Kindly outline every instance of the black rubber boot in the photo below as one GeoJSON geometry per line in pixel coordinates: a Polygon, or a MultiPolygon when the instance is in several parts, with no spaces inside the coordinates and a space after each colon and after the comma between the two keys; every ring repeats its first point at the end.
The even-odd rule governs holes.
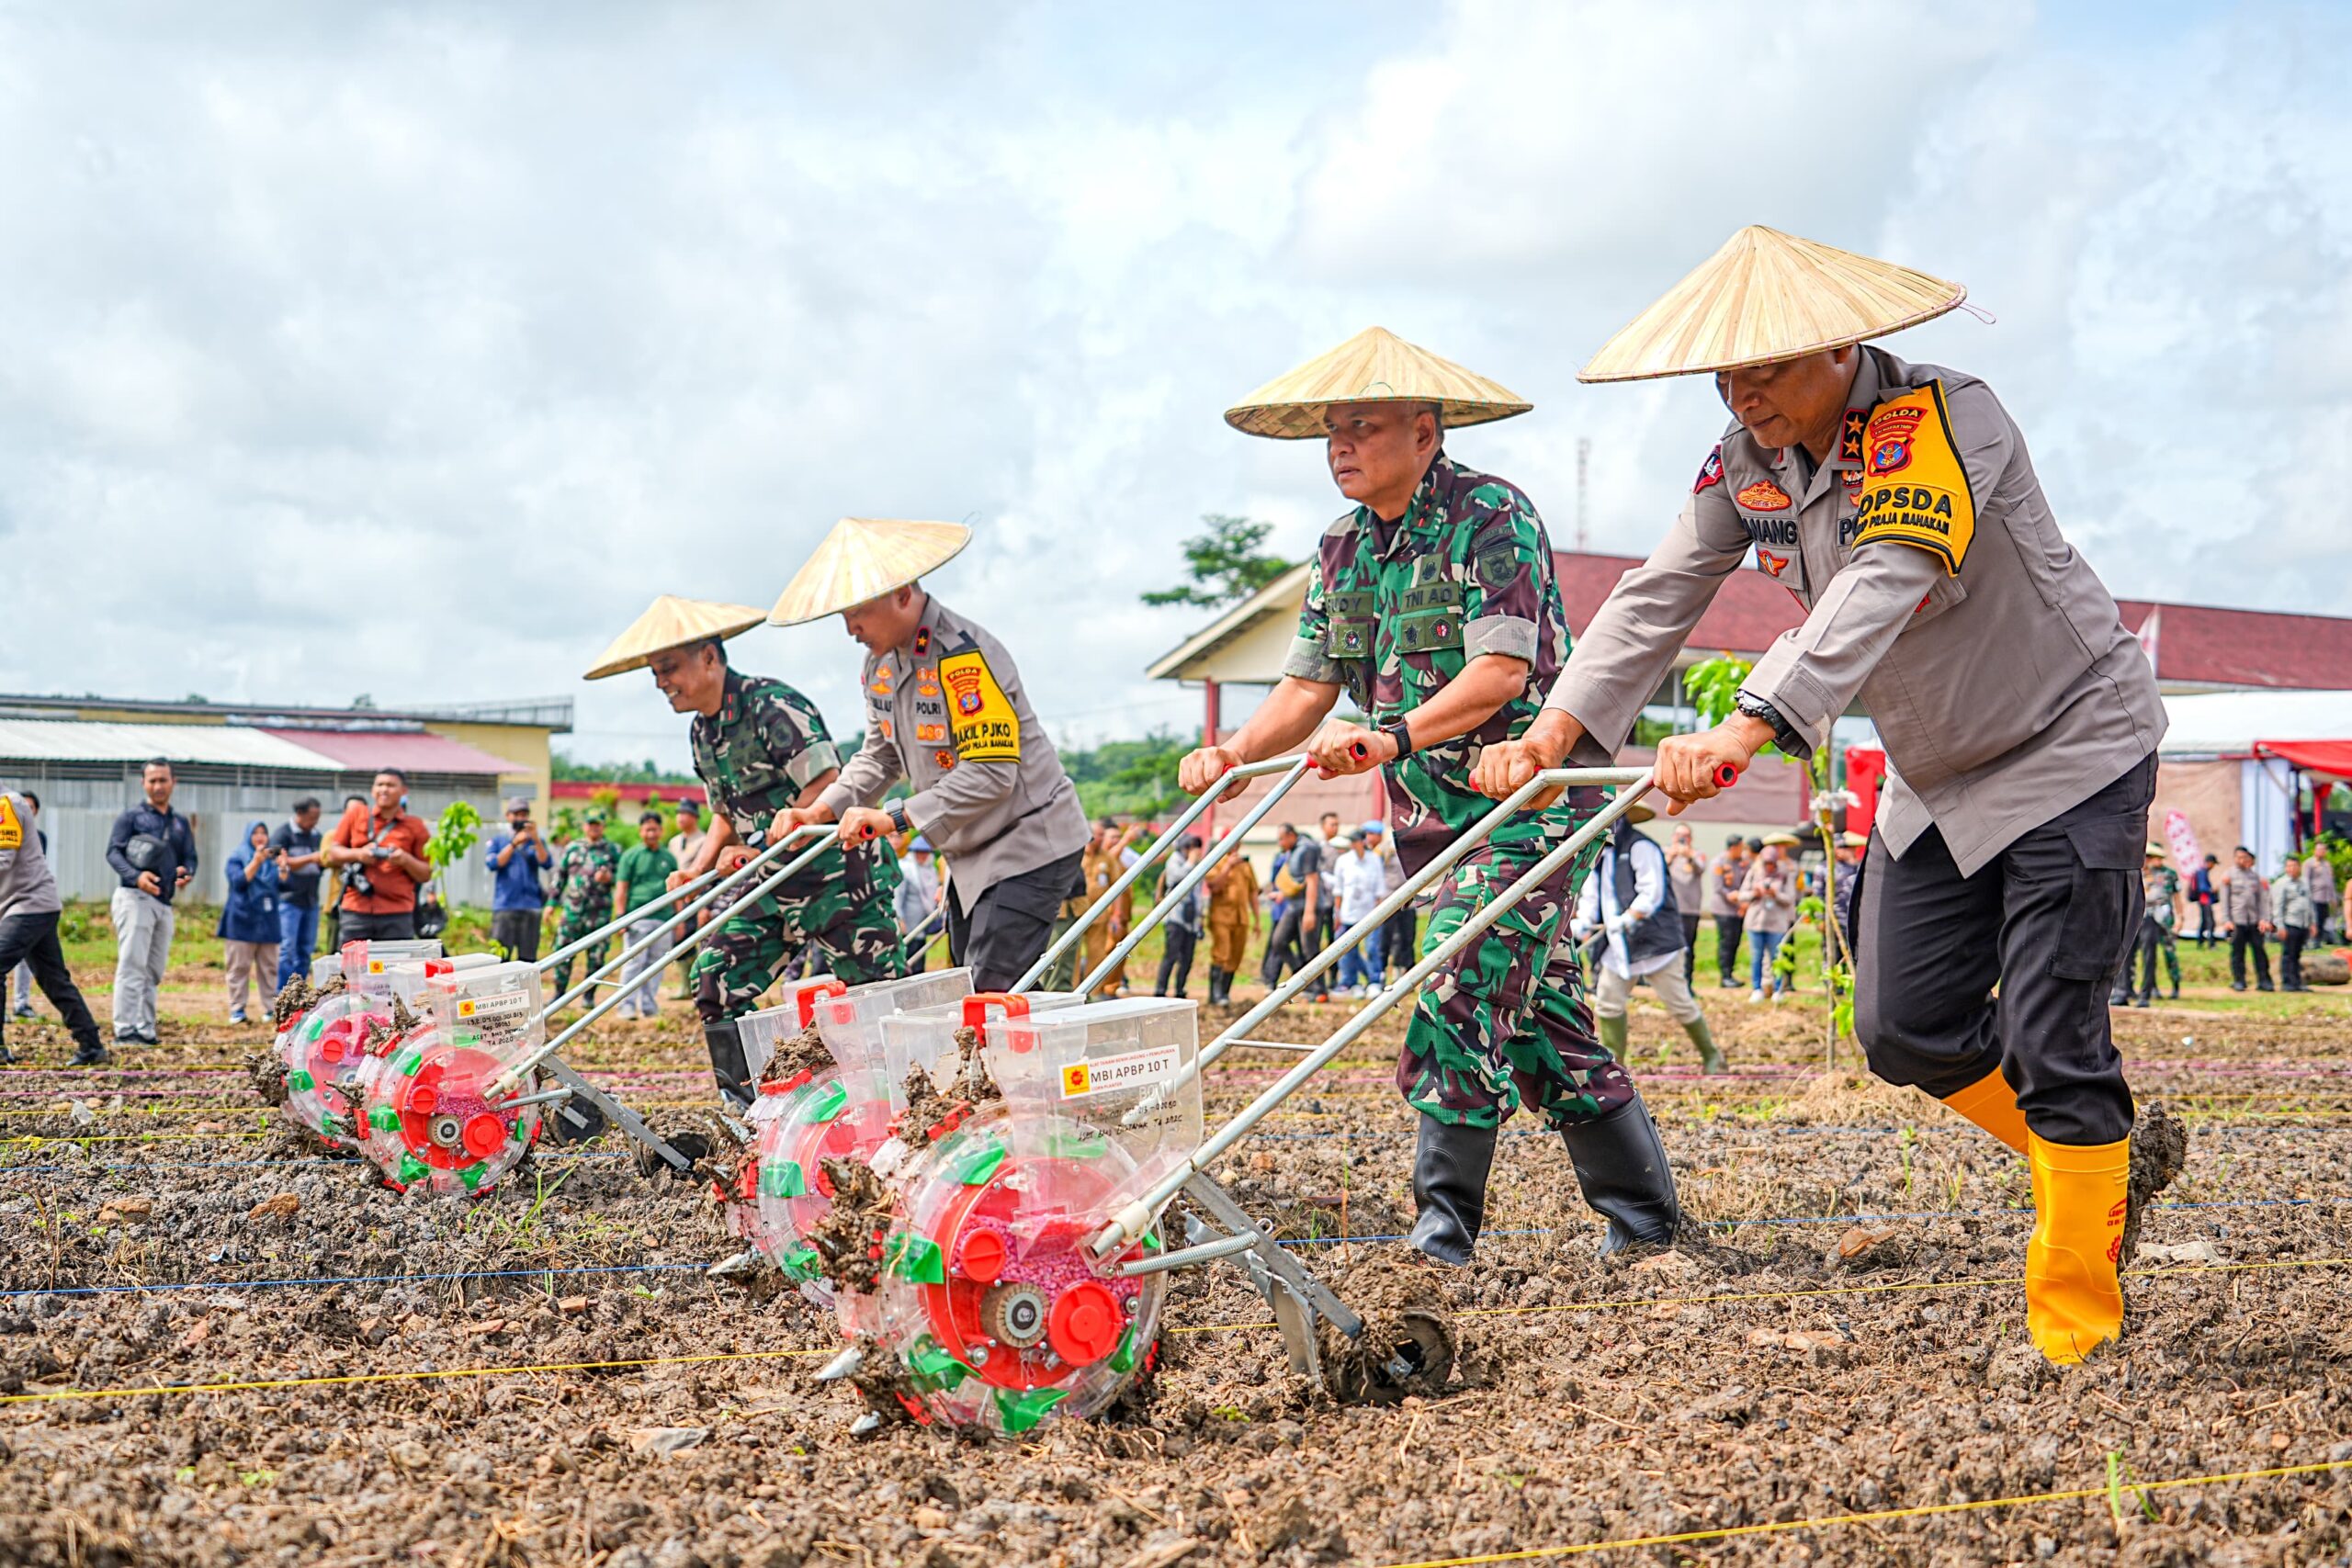
{"type": "Polygon", "coordinates": [[[1563,1128],[1561,1133],[1587,1204],[1610,1222],[1600,1253],[1604,1258],[1636,1244],[1670,1245],[1681,1217],[1666,1151],[1645,1103],[1638,1098],[1600,1120],[1563,1128]]]}
{"type": "Polygon", "coordinates": [[[725,1019],[705,1024],[706,1043],[719,1094],[740,1109],[748,1107],[754,1101],[747,1059],[740,1035],[738,1020],[725,1019]]]}
{"type": "Polygon", "coordinates": [[[1413,1183],[1418,1216],[1408,1240],[1411,1246],[1438,1261],[1458,1267],[1468,1264],[1483,1223],[1487,1186],[1499,1130],[1448,1123],[1425,1114],[1420,1118],[1413,1169],[1413,1183]]]}
{"type": "Polygon", "coordinates": [[[1212,965],[1209,975],[1209,1001],[1211,1005],[1224,1005],[1227,998],[1227,988],[1230,979],[1229,972],[1212,965]]]}
{"type": "Polygon", "coordinates": [[[92,1066],[105,1065],[112,1059],[111,1054],[105,1046],[97,1035],[94,1033],[78,1041],[78,1049],[70,1065],[77,1066],[92,1066]]]}

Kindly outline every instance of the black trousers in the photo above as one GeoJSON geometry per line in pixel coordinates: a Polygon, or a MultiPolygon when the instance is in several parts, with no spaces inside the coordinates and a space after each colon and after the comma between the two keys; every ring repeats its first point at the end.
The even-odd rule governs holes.
{"type": "Polygon", "coordinates": [[[2177,996],[2180,987],[2180,966],[2174,932],[2153,919],[2143,917],[2138,944],[2140,972],[2139,991],[2143,998],[2153,1000],[2156,993],[2157,964],[2159,953],[2168,973],[2171,991],[2177,996]]]}
{"type": "Polygon", "coordinates": [[[2230,940],[2230,967],[2233,984],[2243,987],[2246,979],[2246,955],[2251,953],[2253,965],[2258,985],[2267,990],[2272,982],[2266,941],[2258,924],[2232,924],[2230,940]]]}
{"type": "Polygon", "coordinates": [[[1725,987],[1736,986],[1738,979],[1738,953],[1744,932],[1744,918],[1737,914],[1713,916],[1717,937],[1717,961],[1721,981],[1725,987]]]}
{"type": "Polygon", "coordinates": [[[2279,970],[2279,983],[2287,988],[2295,989],[2302,987],[2301,954],[2309,936],[2309,928],[2290,925],[2280,927],[2281,950],[2279,970]]]}
{"type": "Polygon", "coordinates": [[[1394,914],[1382,928],[1382,952],[1385,970],[1400,974],[1410,970],[1418,961],[1419,916],[1414,905],[1408,903],[1394,914]]]}
{"type": "Polygon", "coordinates": [[[1045,952],[1064,901],[1081,895],[1081,852],[1073,852],[1033,870],[1007,877],[984,890],[967,912],[955,880],[950,877],[947,905],[947,932],[951,964],[970,965],[976,991],[999,992],[1011,989],[1045,952]]]}
{"type": "Polygon", "coordinates": [[[1153,992],[1155,996],[1182,997],[1186,989],[1197,943],[1197,931],[1171,923],[1163,924],[1164,949],[1153,992]]]}
{"type": "Polygon", "coordinates": [[[542,930],[543,912],[538,909],[517,909],[493,912],[491,936],[508,962],[537,963],[542,930]]]}
{"type": "Polygon", "coordinates": [[[1695,966],[1697,939],[1705,917],[1696,914],[1684,912],[1680,914],[1684,942],[1684,978],[1687,985],[1692,981],[1695,966]]]}
{"type": "Polygon", "coordinates": [[[2134,1109],[2109,1030],[2109,994],[2143,918],[2140,878],[2156,765],[2152,756],[2086,800],[2023,834],[1971,876],[1962,876],[1939,831],[1930,827],[1897,861],[1873,833],[1856,895],[1856,1028],[1874,1073],[1942,1099],[1999,1069],[2015,1092],[2030,1130],[2052,1144],[2109,1145],[2129,1136],[2134,1109]]]}
{"type": "MultiPolygon", "coordinates": [[[[26,964],[40,991],[57,1010],[66,1029],[80,1046],[96,1047],[102,1044],[100,1031],[66,964],[58,935],[61,913],[53,912],[14,915],[0,920],[0,978],[5,978],[20,961],[26,964]]],[[[0,1021],[0,1050],[5,1050],[5,1023],[0,1021]]],[[[5,1018],[5,1008],[0,1008],[0,1018],[5,1018]]]]}
{"type": "Polygon", "coordinates": [[[1270,934],[1261,977],[1270,990],[1280,984],[1284,974],[1300,972],[1322,946],[1328,927],[1320,922],[1312,932],[1301,930],[1302,909],[1295,906],[1284,912],[1270,934]]]}
{"type": "Polygon", "coordinates": [[[2199,946],[2210,945],[2218,940],[2215,922],[2215,908],[2210,900],[2197,903],[2199,924],[2195,938],[2199,946]]]}
{"type": "Polygon", "coordinates": [[[345,909],[341,911],[337,941],[338,946],[356,942],[416,940],[414,909],[390,913],[371,914],[345,909]]]}

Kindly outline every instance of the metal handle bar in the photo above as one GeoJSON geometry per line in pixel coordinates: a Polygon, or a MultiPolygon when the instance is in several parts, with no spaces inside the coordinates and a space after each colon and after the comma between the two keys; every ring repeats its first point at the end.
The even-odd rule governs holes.
{"type": "Polygon", "coordinates": [[[1200,858],[1076,987],[1081,998],[1089,998],[1108,975],[1114,973],[1145,937],[1173,912],[1182,902],[1300,780],[1310,764],[1310,759],[1300,755],[1251,809],[1204,852],[1200,858]]]}
{"type": "MultiPolygon", "coordinates": [[[[791,845],[812,835],[821,826],[828,834],[836,830],[828,825],[808,824],[792,829],[766,846],[696,899],[662,919],[656,930],[633,946],[625,941],[622,952],[587,974],[579,983],[547,1005],[543,1013],[550,1017],[602,983],[609,987],[618,983],[603,979],[621,969],[632,956],[662,933],[678,927],[733,885],[743,882],[791,845]]],[[[641,908],[615,924],[625,925],[644,918],[641,908]]],[[[715,867],[697,881],[703,881],[718,874],[715,867]]],[[[683,894],[688,889],[684,886],[674,893],[683,894]]]]}
{"type": "MultiPolygon", "coordinates": [[[[836,830],[829,824],[807,824],[790,830],[665,923],[663,929],[696,912],[787,847],[815,835],[820,840],[755,886],[745,901],[756,901],[809,865],[836,840],[836,830]]],[[[518,1081],[573,1037],[619,1004],[631,993],[629,988],[617,989],[544,1044],[505,1067],[484,1090],[493,1097],[518,1081]]],[[[681,954],[692,948],[718,925],[715,921],[688,935],[672,950],[681,954]]],[[[660,930],[626,947],[619,963],[646,950],[663,933],[660,930]]],[[[560,1002],[549,1004],[541,1016],[551,1016],[560,1002]]]]}
{"type": "MultiPolygon", "coordinates": [[[[1118,1214],[1090,1245],[1096,1258],[1106,1258],[1149,1227],[1153,1217],[1186,1183],[1219,1158],[1279,1105],[1455,954],[1483,936],[1487,930],[1605,832],[1655,785],[1655,771],[1644,770],[1601,810],[1539,860],[1497,897],[1472,912],[1463,925],[1208,1139],[1193,1155],[1118,1214]]],[[[1557,770],[1540,773],[1529,784],[1541,787],[1591,782],[1590,771],[1557,770]]],[[[1475,830],[1489,831],[1494,812],[1475,830]]]]}
{"type": "Polygon", "coordinates": [[[662,896],[535,961],[534,966],[543,972],[605,939],[629,923],[646,917],[650,911],[685,897],[718,874],[715,868],[673,889],[668,890],[662,896]]]}
{"type": "Polygon", "coordinates": [[[1171,850],[1188,826],[1227,794],[1231,784],[1284,771],[1308,761],[1302,754],[1293,754],[1240,765],[1225,773],[1191,803],[1140,857],[1135,865],[1128,867],[1057,942],[1053,942],[1030,968],[1011,988],[1013,993],[1024,992],[1036,985],[1066,951],[1080,940],[1087,930],[1156,863],[1171,850]]]}

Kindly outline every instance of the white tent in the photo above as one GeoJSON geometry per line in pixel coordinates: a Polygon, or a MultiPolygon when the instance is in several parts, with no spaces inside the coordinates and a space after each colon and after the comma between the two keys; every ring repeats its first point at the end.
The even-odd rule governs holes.
{"type": "Polygon", "coordinates": [[[2256,755],[2262,743],[2352,742],[2352,691],[2262,691],[2170,695],[2164,698],[2169,728],[2160,746],[2160,774],[2151,829],[2169,844],[2185,866],[2195,852],[2212,852],[2226,862],[2231,849],[2241,842],[2252,850],[2263,874],[2272,875],[2299,842],[2295,821],[2298,786],[2293,765],[2278,756],[2256,755]]]}
{"type": "Polygon", "coordinates": [[[2173,694],[2163,698],[2170,726],[2159,750],[2164,757],[2252,757],[2256,741],[2352,740],[2352,691],[2281,691],[2173,694]]]}

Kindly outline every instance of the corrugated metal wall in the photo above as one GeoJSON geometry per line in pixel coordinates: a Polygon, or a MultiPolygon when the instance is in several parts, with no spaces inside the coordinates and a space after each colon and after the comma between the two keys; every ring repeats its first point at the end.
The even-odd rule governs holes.
{"type": "MultiPolygon", "coordinates": [[[[249,822],[257,818],[275,827],[289,818],[293,801],[313,795],[322,804],[322,833],[332,828],[346,795],[366,795],[372,775],[357,773],[332,775],[185,763],[175,768],[175,808],[192,820],[201,863],[192,897],[215,906],[225,897],[225,862],[249,822]]],[[[28,763],[0,759],[0,784],[38,794],[43,805],[38,825],[46,833],[61,887],[67,898],[107,899],[119,881],[104,858],[116,815],[141,799],[139,766],[84,763],[28,763]]],[[[466,798],[485,819],[483,837],[498,826],[499,795],[496,779],[421,774],[411,779],[410,809],[432,824],[453,800],[466,798]]],[[[447,876],[447,893],[460,904],[488,907],[492,885],[479,845],[447,876]]]]}

